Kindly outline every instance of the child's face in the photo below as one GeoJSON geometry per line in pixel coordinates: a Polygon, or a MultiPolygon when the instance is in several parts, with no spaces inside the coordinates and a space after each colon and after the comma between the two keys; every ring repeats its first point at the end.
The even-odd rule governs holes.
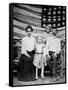
{"type": "Polygon", "coordinates": [[[42,43],[43,42],[42,37],[38,37],[37,40],[38,43],[42,43]]]}

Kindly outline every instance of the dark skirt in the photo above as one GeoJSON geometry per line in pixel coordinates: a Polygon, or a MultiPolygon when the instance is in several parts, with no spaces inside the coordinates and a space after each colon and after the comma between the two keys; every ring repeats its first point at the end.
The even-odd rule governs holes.
{"type": "Polygon", "coordinates": [[[26,52],[32,57],[28,57],[23,54],[21,55],[19,63],[18,72],[18,79],[24,81],[30,81],[35,80],[35,68],[33,64],[34,55],[34,51],[30,52],[26,52]]]}

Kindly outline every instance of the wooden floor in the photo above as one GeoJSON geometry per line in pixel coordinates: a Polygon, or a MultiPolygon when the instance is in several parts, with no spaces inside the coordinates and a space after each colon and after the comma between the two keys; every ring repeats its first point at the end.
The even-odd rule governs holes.
{"type": "Polygon", "coordinates": [[[14,87],[15,86],[26,85],[36,85],[39,84],[37,85],[42,84],[47,84],[60,83],[65,83],[65,74],[62,79],[61,77],[59,80],[58,80],[54,82],[53,79],[53,77],[49,75],[45,75],[45,78],[43,80],[40,76],[38,80],[25,82],[23,81],[18,81],[17,77],[14,77],[13,82],[14,87]]]}

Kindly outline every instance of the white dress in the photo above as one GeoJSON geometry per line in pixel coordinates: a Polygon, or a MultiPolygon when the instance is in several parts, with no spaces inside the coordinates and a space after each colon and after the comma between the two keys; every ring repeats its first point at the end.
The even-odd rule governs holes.
{"type": "Polygon", "coordinates": [[[33,62],[34,66],[38,67],[36,68],[41,68],[46,65],[47,65],[45,58],[43,54],[43,49],[45,45],[43,43],[39,44],[37,42],[36,47],[36,54],[35,54],[33,62]]]}

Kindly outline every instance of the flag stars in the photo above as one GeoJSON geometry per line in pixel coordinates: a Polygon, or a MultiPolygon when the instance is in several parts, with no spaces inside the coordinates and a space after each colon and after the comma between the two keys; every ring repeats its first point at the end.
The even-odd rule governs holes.
{"type": "Polygon", "coordinates": [[[56,21],[55,17],[53,20],[54,21],[56,21]]]}
{"type": "Polygon", "coordinates": [[[48,15],[52,14],[50,13],[52,12],[48,12],[48,15]]]}
{"type": "Polygon", "coordinates": [[[61,18],[64,20],[65,20],[65,17],[61,18]]]}
{"type": "Polygon", "coordinates": [[[53,16],[53,18],[56,18],[56,16],[53,16]]]}
{"type": "Polygon", "coordinates": [[[60,19],[62,18],[58,18],[58,21],[62,20],[60,19]]]}
{"type": "Polygon", "coordinates": [[[57,8],[54,8],[55,11],[57,8]]]}
{"type": "Polygon", "coordinates": [[[49,12],[50,11],[53,9],[49,8],[49,12]]]}
{"type": "Polygon", "coordinates": [[[66,18],[66,15],[65,17],[66,10],[65,12],[66,7],[65,6],[61,7],[63,6],[57,6],[59,7],[56,6],[52,7],[44,7],[43,10],[42,16],[43,14],[42,18],[43,26],[45,29],[47,23],[48,25],[49,21],[52,25],[54,29],[56,27],[61,27],[67,24],[65,22],[66,18]],[[46,13],[45,14],[45,12],[46,12],[46,13]],[[46,23],[46,24],[45,25],[45,23],[46,23]]]}
{"type": "Polygon", "coordinates": [[[48,9],[44,8],[44,12],[45,11],[48,9]]]}
{"type": "Polygon", "coordinates": [[[51,17],[52,16],[48,16],[49,20],[51,17]]]}
{"type": "Polygon", "coordinates": [[[58,26],[60,26],[60,23],[58,23],[58,26]]]}
{"type": "Polygon", "coordinates": [[[65,14],[65,11],[61,12],[64,14],[65,14]]]}
{"type": "Polygon", "coordinates": [[[56,24],[53,24],[53,27],[56,27],[56,24]]]}
{"type": "Polygon", "coordinates": [[[46,21],[46,18],[43,18],[43,21],[46,21]]]}
{"type": "Polygon", "coordinates": [[[59,14],[62,12],[58,11],[58,15],[59,14]]]}
{"type": "Polygon", "coordinates": [[[65,25],[65,22],[62,22],[62,25],[65,25]]]}
{"type": "Polygon", "coordinates": [[[51,21],[51,19],[48,19],[48,21],[51,21]]]}
{"type": "Polygon", "coordinates": [[[65,7],[62,8],[65,9],[65,7]]]}
{"type": "Polygon", "coordinates": [[[61,7],[57,7],[60,9],[61,9],[61,7]]]}
{"type": "Polygon", "coordinates": [[[53,14],[55,15],[56,13],[54,10],[53,14]]]}

